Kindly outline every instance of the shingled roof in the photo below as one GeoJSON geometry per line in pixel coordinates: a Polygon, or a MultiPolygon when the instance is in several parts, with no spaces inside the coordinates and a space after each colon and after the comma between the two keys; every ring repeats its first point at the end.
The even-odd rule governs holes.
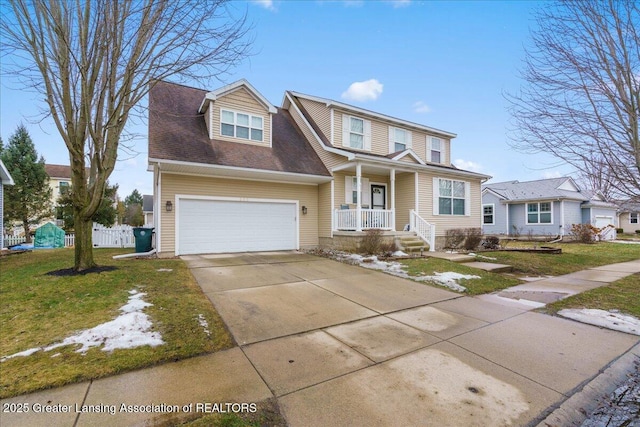
{"type": "Polygon", "coordinates": [[[45,170],[47,174],[50,178],[54,178],[71,179],[71,169],[69,165],[45,164],[45,170]]]}
{"type": "Polygon", "coordinates": [[[197,111],[208,91],[161,81],[155,84],[149,95],[149,158],[202,164],[311,175],[330,176],[329,172],[293,120],[288,111],[278,108],[277,113],[272,115],[272,146],[268,147],[209,139],[204,117],[197,111]]]}

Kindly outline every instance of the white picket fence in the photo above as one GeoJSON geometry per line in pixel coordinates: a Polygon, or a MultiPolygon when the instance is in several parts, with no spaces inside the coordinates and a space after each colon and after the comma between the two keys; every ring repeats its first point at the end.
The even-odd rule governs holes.
{"type": "MultiPolygon", "coordinates": [[[[4,235],[3,237],[4,247],[8,247],[20,244],[26,241],[25,237],[8,235],[4,235]]],[[[75,234],[65,234],[65,247],[73,247],[75,242],[75,234]]]]}
{"type": "Polygon", "coordinates": [[[135,241],[133,231],[133,227],[126,225],[121,225],[108,228],[94,222],[93,227],[93,231],[92,235],[93,247],[98,248],[126,248],[135,247],[135,241]]]}

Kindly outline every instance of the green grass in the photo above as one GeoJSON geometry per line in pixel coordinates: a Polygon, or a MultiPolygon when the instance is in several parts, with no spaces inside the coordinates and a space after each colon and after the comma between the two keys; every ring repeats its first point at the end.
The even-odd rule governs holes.
{"type": "MultiPolygon", "coordinates": [[[[407,266],[406,272],[411,276],[431,276],[435,273],[452,272],[468,275],[473,275],[480,276],[480,279],[462,279],[458,283],[467,288],[467,294],[474,295],[488,293],[503,289],[520,284],[520,280],[512,276],[496,273],[487,272],[450,261],[437,258],[422,258],[418,259],[401,260],[401,263],[407,266]]],[[[432,283],[435,286],[443,287],[442,286],[432,283]]]]}
{"type": "Polygon", "coordinates": [[[548,305],[540,310],[550,314],[554,314],[563,309],[571,308],[582,309],[580,308],[611,310],[616,310],[640,318],[640,274],[634,274],[611,284],[575,295],[548,305]]]}
{"type": "Polygon", "coordinates": [[[160,332],[166,344],[152,348],[148,346],[104,352],[99,348],[92,348],[84,355],[75,352],[75,346],[62,347],[49,352],[40,351],[28,356],[8,359],[0,364],[0,399],[37,390],[106,376],[143,367],[217,351],[233,346],[233,342],[218,314],[199,287],[183,262],[177,259],[135,259],[113,260],[113,255],[132,251],[103,249],[94,250],[96,261],[100,266],[116,266],[117,270],[105,272],[63,277],[47,275],[50,271],[68,268],[73,265],[73,249],[68,249],[36,251],[0,258],[0,328],[0,358],[35,347],[44,347],[61,341],[66,337],[114,319],[121,313],[118,309],[128,301],[130,289],[145,292],[144,300],[152,304],[143,311],[150,316],[154,331],[160,332]],[[198,323],[200,314],[207,321],[210,334],[198,323]],[[159,272],[158,269],[171,269],[171,272],[159,272]]]}
{"type": "MultiPolygon", "coordinates": [[[[589,244],[567,243],[549,245],[562,248],[562,254],[553,254],[522,252],[479,252],[482,256],[496,259],[477,258],[481,261],[510,265],[514,267],[514,272],[509,274],[487,272],[466,266],[462,264],[436,258],[425,258],[400,261],[407,266],[408,275],[415,277],[445,272],[456,272],[462,274],[480,276],[480,279],[459,280],[459,284],[467,288],[467,294],[474,295],[494,292],[523,283],[515,276],[522,275],[561,275],[603,265],[640,259],[640,245],[607,243],[589,244]]],[[[509,243],[507,247],[533,247],[535,243],[521,242],[509,243]]],[[[436,286],[441,286],[434,283],[424,282],[436,286]]]]}
{"type": "MultiPolygon", "coordinates": [[[[640,245],[613,243],[581,244],[577,243],[561,243],[548,245],[538,243],[538,246],[549,246],[562,248],[562,254],[551,254],[516,252],[483,252],[482,254],[496,259],[495,263],[507,264],[513,266],[515,272],[530,275],[561,275],[603,265],[640,259],[640,245]]],[[[511,242],[506,247],[533,247],[534,243],[518,242],[511,242]]]]}

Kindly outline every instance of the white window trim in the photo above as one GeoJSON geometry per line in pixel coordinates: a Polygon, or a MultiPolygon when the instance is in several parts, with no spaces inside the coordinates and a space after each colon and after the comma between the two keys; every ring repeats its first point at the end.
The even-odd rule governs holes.
{"type": "Polygon", "coordinates": [[[220,107],[219,132],[220,136],[224,138],[232,138],[244,141],[256,143],[265,143],[265,118],[262,116],[249,113],[245,111],[234,110],[229,108],[220,107]],[[249,116],[249,121],[248,126],[246,126],[249,130],[249,137],[247,138],[240,137],[236,135],[237,123],[237,114],[241,114],[249,116]],[[234,136],[227,135],[222,134],[222,125],[225,124],[233,125],[234,129],[234,136]],[[222,114],[223,116],[223,111],[230,112],[234,114],[234,123],[223,123],[222,114]],[[262,131],[262,136],[261,140],[251,139],[251,130],[253,129],[262,131]],[[262,123],[262,128],[257,128],[252,126],[252,120],[254,117],[260,119],[262,123]]]}
{"type": "Polygon", "coordinates": [[[400,151],[412,148],[412,132],[408,130],[398,127],[390,126],[388,127],[389,141],[389,153],[394,153],[399,151],[395,149],[395,144],[398,143],[395,139],[396,130],[399,130],[406,133],[406,140],[404,143],[405,149],[400,151]]]}
{"type": "Polygon", "coordinates": [[[495,208],[495,204],[493,203],[489,204],[483,204],[482,207],[482,224],[485,225],[495,225],[495,213],[496,215],[495,208]],[[485,207],[489,207],[489,205],[492,209],[492,214],[491,212],[492,222],[490,223],[485,223],[484,220],[485,215],[484,210],[485,207]]]}
{"type": "Polygon", "coordinates": [[[342,146],[351,149],[356,150],[367,151],[371,151],[371,121],[357,116],[346,114],[341,115],[343,119],[342,128],[342,146]],[[351,132],[351,118],[357,119],[363,121],[363,144],[362,148],[354,147],[350,145],[350,133],[359,134],[358,132],[351,132]]]}
{"type": "Polygon", "coordinates": [[[552,201],[544,201],[540,202],[533,202],[529,203],[529,202],[525,203],[525,225],[538,225],[545,226],[554,224],[554,214],[553,210],[554,210],[552,201]],[[545,223],[540,222],[540,214],[543,213],[540,209],[540,204],[549,202],[550,207],[550,211],[544,211],[544,213],[550,212],[551,222],[545,223]],[[529,215],[528,206],[534,204],[538,204],[538,209],[537,213],[538,217],[538,222],[529,222],[529,215]]]}
{"type": "Polygon", "coordinates": [[[429,162],[440,164],[445,164],[444,153],[444,139],[436,137],[431,137],[427,136],[426,153],[426,157],[429,162]],[[436,162],[432,160],[432,151],[436,151],[440,153],[440,161],[436,162]],[[436,150],[432,149],[434,140],[440,140],[440,149],[436,150]]]}
{"type": "Polygon", "coordinates": [[[633,224],[636,225],[640,224],[640,213],[636,212],[630,212],[629,215],[629,224],[633,224]],[[635,215],[636,222],[632,222],[632,215],[635,215]]]}
{"type": "MultiPolygon", "coordinates": [[[[433,177],[433,214],[441,216],[454,217],[470,216],[471,212],[470,205],[471,201],[470,188],[470,182],[447,178],[433,177]],[[453,203],[451,213],[439,213],[440,185],[440,180],[452,181],[452,196],[442,196],[445,197],[449,197],[453,200],[453,182],[460,182],[464,184],[464,189],[465,193],[464,198],[464,214],[453,214],[453,203]]],[[[460,199],[458,196],[456,199],[460,199]]]]}
{"type": "MultiPolygon", "coordinates": [[[[345,204],[352,205],[358,204],[353,200],[354,185],[354,181],[358,178],[355,176],[345,176],[345,204]]],[[[361,177],[361,205],[368,205],[371,209],[371,202],[370,198],[371,184],[368,178],[361,177]]]]}

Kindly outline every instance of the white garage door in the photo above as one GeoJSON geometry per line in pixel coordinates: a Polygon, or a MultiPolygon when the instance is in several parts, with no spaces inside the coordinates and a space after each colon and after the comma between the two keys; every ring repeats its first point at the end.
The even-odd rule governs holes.
{"type": "Polygon", "coordinates": [[[177,254],[223,253],[230,252],[284,250],[297,249],[297,203],[213,200],[181,199],[178,201],[177,234],[177,254]]]}

